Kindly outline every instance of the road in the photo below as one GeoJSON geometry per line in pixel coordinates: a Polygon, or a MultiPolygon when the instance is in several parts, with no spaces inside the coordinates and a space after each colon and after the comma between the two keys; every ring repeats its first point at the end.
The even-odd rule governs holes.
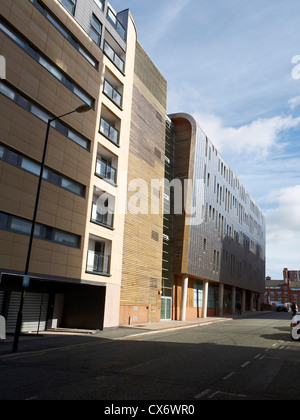
{"type": "Polygon", "coordinates": [[[29,353],[23,353],[0,357],[0,400],[87,400],[110,401],[191,401],[195,403],[206,400],[300,400],[300,380],[299,375],[300,343],[291,341],[289,327],[291,315],[284,313],[269,313],[252,318],[232,320],[205,326],[127,339],[119,341],[88,337],[70,337],[59,341],[54,337],[43,339],[45,345],[49,339],[49,348],[29,353]]]}

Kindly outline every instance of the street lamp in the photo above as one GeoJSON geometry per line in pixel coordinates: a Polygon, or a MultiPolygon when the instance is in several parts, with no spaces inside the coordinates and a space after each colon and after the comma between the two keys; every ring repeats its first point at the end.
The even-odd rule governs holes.
{"type": "Polygon", "coordinates": [[[37,191],[34,211],[31,230],[25,269],[23,280],[23,288],[20,303],[17,320],[14,338],[13,347],[13,353],[16,353],[18,350],[18,346],[22,323],[23,313],[23,308],[25,296],[25,292],[24,281],[28,277],[30,261],[35,228],[38,208],[41,188],[42,183],[46,157],[49,135],[52,122],[53,122],[73,113],[84,113],[89,111],[92,109],[87,105],[82,105],[72,111],[57,117],[48,120],[42,160],[37,191]]]}

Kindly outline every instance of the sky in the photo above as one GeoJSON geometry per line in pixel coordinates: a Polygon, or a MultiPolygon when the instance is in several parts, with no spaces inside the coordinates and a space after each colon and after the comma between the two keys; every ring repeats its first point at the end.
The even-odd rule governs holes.
{"type": "Polygon", "coordinates": [[[168,82],[168,114],[182,112],[193,115],[203,130],[264,212],[267,224],[266,251],[266,274],[275,279],[281,279],[284,266],[292,270],[300,269],[300,36],[300,2],[296,0],[206,0],[110,0],[116,12],[129,8],[137,28],[138,40],[168,82]]]}

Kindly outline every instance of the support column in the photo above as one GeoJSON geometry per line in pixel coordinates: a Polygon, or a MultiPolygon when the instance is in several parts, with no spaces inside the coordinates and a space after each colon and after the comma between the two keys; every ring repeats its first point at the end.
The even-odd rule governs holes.
{"type": "Polygon", "coordinates": [[[244,288],[242,291],[242,313],[246,312],[246,291],[244,288]]]}
{"type": "Polygon", "coordinates": [[[185,321],[186,319],[186,311],[187,299],[188,281],[188,276],[183,276],[182,281],[182,292],[181,311],[181,321],[185,321]]]}
{"type": "Polygon", "coordinates": [[[257,299],[257,311],[261,311],[261,296],[259,295],[257,299]]]}
{"type": "Polygon", "coordinates": [[[219,316],[223,316],[224,294],[224,284],[220,283],[219,286],[219,316]]]}
{"type": "Polygon", "coordinates": [[[253,311],[254,307],[254,292],[251,292],[250,299],[250,311],[253,311]]]}
{"type": "Polygon", "coordinates": [[[234,315],[236,311],[236,287],[232,287],[232,314],[234,315]]]}
{"type": "Polygon", "coordinates": [[[208,300],[208,293],[209,283],[210,282],[207,281],[203,282],[203,318],[207,318],[208,300]]]}

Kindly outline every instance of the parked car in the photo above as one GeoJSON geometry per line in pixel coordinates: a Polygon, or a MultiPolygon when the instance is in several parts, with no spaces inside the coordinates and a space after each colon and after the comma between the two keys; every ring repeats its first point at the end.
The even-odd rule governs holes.
{"type": "Polygon", "coordinates": [[[288,312],[288,309],[286,305],[284,304],[278,304],[276,307],[276,312],[288,312]]]}
{"type": "Polygon", "coordinates": [[[295,316],[292,318],[291,325],[291,337],[292,339],[297,341],[300,340],[300,312],[297,312],[295,316]]]}

